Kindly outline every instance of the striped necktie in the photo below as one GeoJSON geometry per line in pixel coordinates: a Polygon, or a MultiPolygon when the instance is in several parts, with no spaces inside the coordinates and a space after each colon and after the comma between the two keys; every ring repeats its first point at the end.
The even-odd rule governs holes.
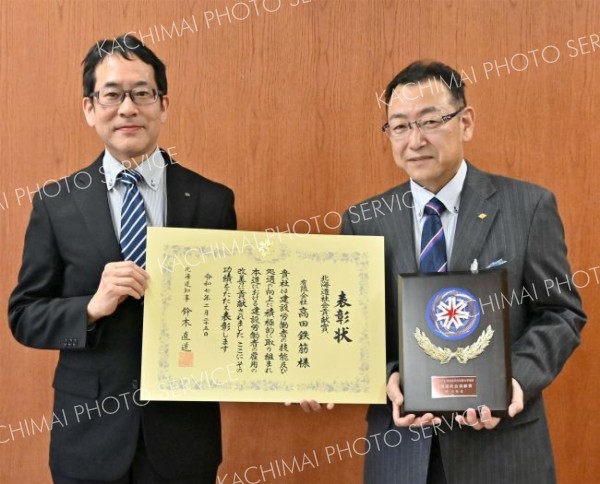
{"type": "Polygon", "coordinates": [[[134,262],[140,267],[145,268],[146,256],[146,242],[147,222],[143,199],[139,190],[138,184],[142,177],[138,172],[126,169],[119,173],[118,178],[126,187],[125,195],[122,202],[121,217],[120,245],[124,260],[134,262]]]}
{"type": "Polygon", "coordinates": [[[445,210],[445,206],[438,199],[434,197],[424,206],[424,212],[427,217],[425,221],[422,233],[421,242],[420,264],[419,268],[420,272],[428,273],[437,272],[447,272],[446,242],[440,216],[445,210]]]}

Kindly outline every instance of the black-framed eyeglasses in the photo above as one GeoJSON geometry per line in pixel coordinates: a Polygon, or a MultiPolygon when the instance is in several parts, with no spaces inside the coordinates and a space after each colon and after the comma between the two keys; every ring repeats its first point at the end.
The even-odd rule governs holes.
{"type": "Polygon", "coordinates": [[[146,87],[139,87],[129,90],[124,90],[111,87],[96,91],[89,96],[91,98],[95,98],[100,106],[111,107],[120,105],[128,94],[133,103],[140,106],[154,104],[162,94],[162,92],[155,89],[151,89],[146,87]]]}
{"type": "Polygon", "coordinates": [[[386,133],[386,135],[392,139],[401,139],[407,135],[413,127],[417,128],[424,134],[434,131],[452,119],[466,108],[462,107],[455,112],[440,116],[424,117],[414,121],[407,121],[399,120],[392,123],[385,123],[382,127],[382,131],[386,133]]]}

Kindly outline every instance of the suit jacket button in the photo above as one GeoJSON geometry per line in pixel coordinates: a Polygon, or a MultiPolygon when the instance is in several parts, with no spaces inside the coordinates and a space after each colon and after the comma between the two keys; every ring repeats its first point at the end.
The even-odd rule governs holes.
{"type": "Polygon", "coordinates": [[[133,380],[132,381],[132,388],[135,390],[139,389],[139,380],[135,379],[133,380]]]}

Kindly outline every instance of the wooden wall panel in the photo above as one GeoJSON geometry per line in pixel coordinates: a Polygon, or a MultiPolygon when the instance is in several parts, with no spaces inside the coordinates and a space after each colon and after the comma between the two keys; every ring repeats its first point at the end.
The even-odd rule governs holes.
{"type": "MultiPolygon", "coordinates": [[[[402,67],[416,58],[438,58],[468,73],[467,95],[477,112],[476,136],[467,149],[468,157],[481,168],[541,184],[555,191],[565,226],[573,269],[581,272],[577,284],[584,285],[586,273],[592,279],[581,291],[591,323],[583,335],[583,344],[545,395],[561,483],[594,482],[600,470],[597,459],[599,427],[594,405],[599,395],[594,376],[600,372],[596,349],[600,333],[594,322],[600,315],[599,285],[592,268],[600,265],[596,242],[600,235],[596,222],[599,186],[597,113],[600,96],[600,52],[589,43],[590,34],[599,35],[600,4],[593,0],[306,0],[282,0],[280,9],[268,14],[260,0],[248,19],[216,22],[216,12],[224,14],[227,7],[241,18],[245,11],[236,0],[46,0],[0,1],[0,221],[3,276],[0,280],[0,310],[6,315],[6,300],[16,281],[24,233],[31,206],[27,190],[67,174],[92,161],[101,148],[94,132],[86,126],[81,111],[80,61],[95,40],[134,30],[148,36],[146,41],[168,65],[171,101],[170,118],[161,138],[161,146],[173,147],[180,162],[235,189],[240,229],[286,228],[287,224],[345,210],[347,206],[405,180],[392,161],[387,143],[379,130],[386,112],[376,96],[402,67]],[[184,20],[193,27],[172,38],[157,36],[155,28],[171,31],[173,22],[180,31],[184,20]],[[580,36],[585,44],[577,50],[571,48],[580,36]],[[495,67],[508,58],[510,68],[495,67]],[[537,65],[529,51],[537,50],[537,65]]],[[[365,406],[340,406],[330,413],[308,416],[284,405],[227,404],[223,405],[225,458],[221,471],[223,482],[233,482],[233,473],[242,474],[250,466],[274,467],[261,482],[360,483],[365,406]],[[277,469],[306,453],[312,464],[283,477],[277,469]],[[342,449],[327,461],[327,446],[342,449]]],[[[0,326],[0,425],[13,425],[50,415],[55,353],[20,347],[4,324],[0,326]]],[[[0,445],[0,483],[51,482],[47,468],[48,432],[36,433],[0,445]]],[[[313,220],[310,231],[336,232],[325,227],[313,220]]],[[[278,0],[265,0],[266,9],[276,10],[278,0]]],[[[308,226],[300,221],[296,229],[306,231],[308,226]]]]}

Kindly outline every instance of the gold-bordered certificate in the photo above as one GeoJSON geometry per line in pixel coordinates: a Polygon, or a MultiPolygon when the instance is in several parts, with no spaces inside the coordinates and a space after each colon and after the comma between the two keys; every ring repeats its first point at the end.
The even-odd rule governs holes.
{"type": "Polygon", "coordinates": [[[141,399],[147,400],[233,401],[256,402],[293,402],[306,399],[337,403],[385,403],[385,302],[383,237],[322,235],[167,228],[148,228],[147,268],[150,278],[144,301],[144,314],[141,399]]]}

